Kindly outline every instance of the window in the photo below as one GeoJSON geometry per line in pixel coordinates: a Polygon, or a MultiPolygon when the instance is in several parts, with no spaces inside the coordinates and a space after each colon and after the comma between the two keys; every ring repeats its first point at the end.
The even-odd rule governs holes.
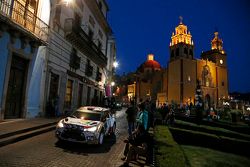
{"type": "Polygon", "coordinates": [[[100,40],[98,40],[98,47],[101,51],[102,49],[102,44],[100,40]]]}
{"type": "Polygon", "coordinates": [[[36,9],[37,4],[37,0],[29,0],[29,2],[28,2],[31,8],[32,7],[34,9],[36,9]]]}
{"type": "Polygon", "coordinates": [[[177,48],[176,51],[176,55],[178,58],[179,54],[179,48],[177,48]]]}
{"type": "Polygon", "coordinates": [[[80,83],[79,85],[78,92],[78,106],[79,108],[82,104],[82,98],[83,88],[83,84],[80,83]]]}
{"type": "Polygon", "coordinates": [[[224,81],[222,81],[222,86],[224,86],[224,81]]]}
{"type": "Polygon", "coordinates": [[[193,52],[190,48],[189,52],[189,56],[190,54],[193,58],[193,52]]]}
{"type": "MultiPolygon", "coordinates": [[[[56,5],[56,8],[54,20],[57,24],[60,24],[61,8],[61,5],[56,5]]],[[[59,4],[59,2],[61,1],[57,0],[57,4],[59,4]]]]}
{"type": "Polygon", "coordinates": [[[76,0],[77,7],[78,6],[81,10],[82,12],[83,10],[83,5],[81,1],[82,0],[76,0]]]}
{"type": "Polygon", "coordinates": [[[100,10],[102,10],[102,6],[103,6],[101,1],[99,1],[98,5],[100,10]]]}
{"type": "Polygon", "coordinates": [[[101,30],[99,30],[98,33],[101,39],[103,39],[103,32],[102,34],[101,30]]]}
{"type": "Polygon", "coordinates": [[[94,29],[95,25],[95,22],[92,16],[89,16],[89,22],[92,26],[94,29]]]}
{"type": "Polygon", "coordinates": [[[89,28],[88,37],[89,35],[89,40],[92,41],[94,33],[93,32],[91,28],[89,28]]]}
{"type": "Polygon", "coordinates": [[[188,55],[188,51],[187,48],[184,48],[184,54],[188,55]]]}
{"type": "Polygon", "coordinates": [[[65,100],[65,106],[66,108],[70,108],[71,107],[72,99],[72,95],[73,85],[73,81],[72,80],[68,80],[67,83],[66,91],[65,100]]]}
{"type": "Polygon", "coordinates": [[[171,58],[175,57],[174,56],[174,51],[172,49],[171,54],[171,58]]]}
{"type": "Polygon", "coordinates": [[[81,26],[81,22],[82,18],[79,16],[80,15],[75,12],[74,15],[75,22],[76,26],[81,26]]]}

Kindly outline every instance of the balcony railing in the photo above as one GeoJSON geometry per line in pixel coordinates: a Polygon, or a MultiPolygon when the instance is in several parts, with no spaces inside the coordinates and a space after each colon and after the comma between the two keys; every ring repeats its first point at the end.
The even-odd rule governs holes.
{"type": "Polygon", "coordinates": [[[47,41],[48,35],[48,25],[35,15],[35,9],[34,9],[30,6],[26,7],[20,2],[17,0],[10,1],[8,0],[0,0],[0,14],[8,18],[12,21],[20,26],[26,30],[30,32],[40,39],[44,41],[47,41]]]}
{"type": "Polygon", "coordinates": [[[107,64],[107,58],[103,53],[96,45],[91,39],[85,32],[81,27],[81,25],[75,23],[74,19],[70,18],[65,20],[65,24],[64,31],[65,29],[67,39],[68,39],[78,45],[79,49],[83,51],[83,52],[87,52],[86,55],[95,62],[101,66],[106,66],[107,64]]]}

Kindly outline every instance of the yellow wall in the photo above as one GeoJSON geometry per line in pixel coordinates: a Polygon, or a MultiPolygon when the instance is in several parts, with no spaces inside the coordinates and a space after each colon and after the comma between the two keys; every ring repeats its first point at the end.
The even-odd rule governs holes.
{"type": "Polygon", "coordinates": [[[180,103],[180,60],[174,60],[176,61],[169,62],[168,69],[168,100],[169,102],[173,101],[179,103],[180,103]]]}
{"type": "Polygon", "coordinates": [[[228,96],[228,80],[227,73],[227,69],[222,67],[217,67],[218,79],[218,98],[223,98],[223,97],[227,98],[228,96]],[[222,86],[222,82],[224,82],[224,86],[222,86]]]}
{"type": "Polygon", "coordinates": [[[190,102],[192,101],[193,105],[194,103],[194,98],[196,87],[196,60],[187,59],[183,59],[183,103],[190,102]],[[190,80],[189,82],[189,78],[190,76],[190,80]],[[188,100],[190,99],[191,101],[188,100]]]}
{"type": "Polygon", "coordinates": [[[162,92],[166,93],[166,97],[167,96],[168,90],[168,70],[166,69],[163,74],[163,83],[161,84],[163,84],[162,88],[162,92]]]}

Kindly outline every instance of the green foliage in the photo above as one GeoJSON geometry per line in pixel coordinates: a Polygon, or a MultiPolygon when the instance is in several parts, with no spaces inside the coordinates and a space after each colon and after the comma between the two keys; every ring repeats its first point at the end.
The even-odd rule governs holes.
{"type": "Polygon", "coordinates": [[[183,152],[180,147],[174,140],[167,126],[157,126],[156,125],[154,135],[155,133],[155,138],[157,145],[156,156],[157,166],[162,167],[183,167],[187,166],[185,162],[185,158],[183,152]]]}
{"type": "Polygon", "coordinates": [[[206,148],[191,146],[187,146],[183,145],[181,146],[184,152],[187,157],[188,161],[189,162],[191,167],[248,167],[250,163],[250,159],[240,156],[228,153],[226,153],[210,149],[206,148]]]}
{"type": "Polygon", "coordinates": [[[216,134],[222,136],[222,135],[226,136],[230,136],[230,137],[234,136],[236,138],[250,140],[250,135],[245,134],[237,132],[222,128],[218,127],[214,127],[205,125],[199,125],[192,123],[184,121],[178,120],[176,120],[175,123],[176,127],[184,127],[191,130],[204,132],[212,134],[216,134]]]}

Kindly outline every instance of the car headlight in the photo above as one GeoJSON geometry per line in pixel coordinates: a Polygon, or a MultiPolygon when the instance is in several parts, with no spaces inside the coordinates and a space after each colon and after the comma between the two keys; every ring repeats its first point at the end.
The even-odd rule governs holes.
{"type": "Polygon", "coordinates": [[[63,128],[64,126],[64,125],[61,121],[57,124],[57,128],[63,128]]]}
{"type": "Polygon", "coordinates": [[[86,131],[91,131],[92,132],[96,131],[97,127],[98,126],[93,126],[95,127],[87,128],[86,131]]]}

